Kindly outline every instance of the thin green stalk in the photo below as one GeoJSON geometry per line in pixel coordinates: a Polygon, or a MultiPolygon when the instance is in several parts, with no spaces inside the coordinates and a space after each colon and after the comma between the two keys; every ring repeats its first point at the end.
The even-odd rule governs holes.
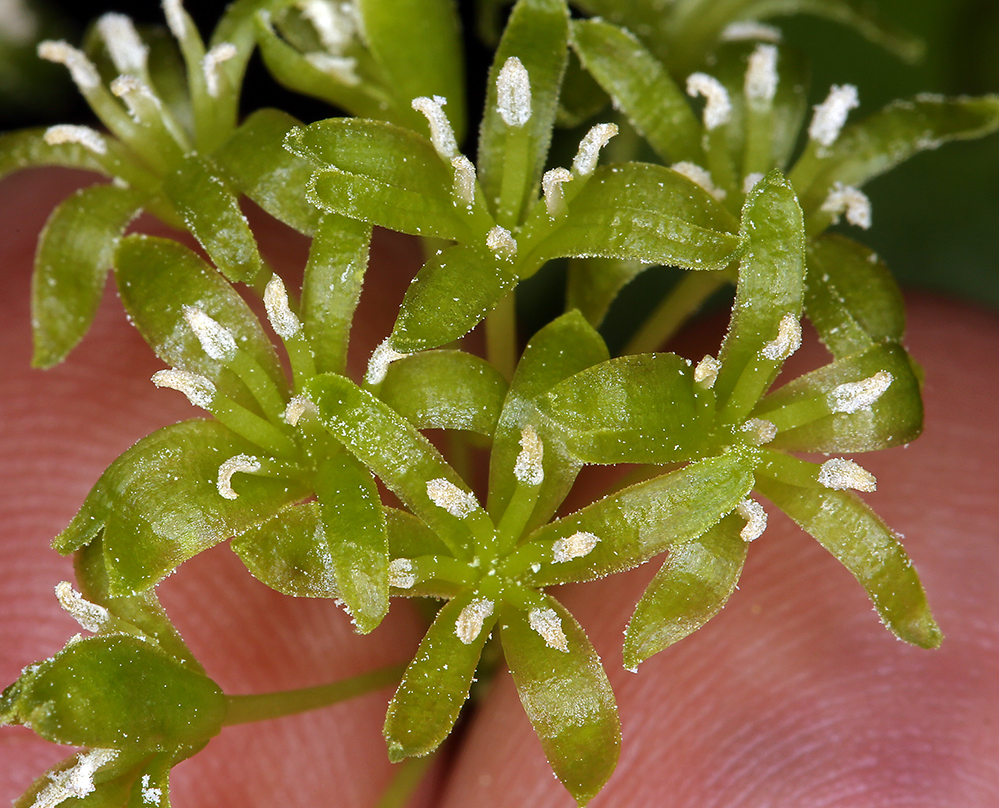
{"type": "Polygon", "coordinates": [[[725,271],[693,271],[684,275],[674,288],[657,307],[633,336],[621,353],[626,354],[644,353],[659,350],[663,344],[673,337],[692,315],[696,313],[701,306],[726,280],[725,271]]]}
{"type": "Polygon", "coordinates": [[[511,380],[516,364],[516,326],[515,291],[511,291],[486,318],[485,326],[486,334],[486,353],[488,361],[501,372],[507,380],[511,380]]]}
{"type": "Polygon", "coordinates": [[[408,804],[423,778],[432,761],[437,756],[435,752],[422,757],[411,757],[397,764],[395,768],[396,774],[389,786],[383,793],[375,808],[402,808],[408,804]]]}

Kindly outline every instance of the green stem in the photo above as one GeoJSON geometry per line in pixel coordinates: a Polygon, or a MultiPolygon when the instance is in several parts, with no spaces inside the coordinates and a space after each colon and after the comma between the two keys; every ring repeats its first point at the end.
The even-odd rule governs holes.
{"type": "Polygon", "coordinates": [[[389,786],[383,793],[375,808],[402,808],[408,804],[437,753],[433,753],[423,757],[410,757],[395,766],[396,774],[389,786]]]}
{"type": "Polygon", "coordinates": [[[228,726],[277,718],[324,707],[368,693],[398,682],[406,667],[402,665],[393,665],[334,682],[307,688],[248,695],[227,695],[228,710],[224,725],[228,726]]]}
{"type": "Polygon", "coordinates": [[[701,306],[726,280],[725,271],[691,271],[683,277],[632,337],[622,352],[624,354],[646,353],[657,350],[678,332],[686,322],[701,306]]]}
{"type": "Polygon", "coordinates": [[[511,291],[486,318],[486,352],[488,361],[501,372],[508,381],[512,378],[516,362],[516,324],[515,291],[511,291]]]}

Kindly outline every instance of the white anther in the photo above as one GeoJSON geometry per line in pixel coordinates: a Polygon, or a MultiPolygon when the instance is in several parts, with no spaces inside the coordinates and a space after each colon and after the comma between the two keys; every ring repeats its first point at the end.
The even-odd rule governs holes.
{"type": "Polygon", "coordinates": [[[372,385],[377,384],[383,381],[388,370],[390,364],[409,355],[395,350],[391,345],[391,337],[388,337],[377,346],[369,360],[365,376],[365,383],[372,385]]]}
{"type": "Polygon", "coordinates": [[[313,52],[305,55],[307,61],[318,70],[331,76],[341,83],[347,86],[355,86],[361,83],[361,79],[357,72],[357,58],[332,55],[320,52],[313,52]]]}
{"type": "Polygon", "coordinates": [[[151,778],[149,774],[144,774],[141,779],[141,794],[143,804],[154,806],[160,806],[162,799],[162,788],[151,786],[151,778]]]}
{"type": "Polygon", "coordinates": [[[782,317],[778,327],[778,333],[775,339],[765,345],[761,351],[762,356],[773,361],[784,361],[801,347],[802,335],[801,326],[798,317],[793,314],[787,314],[782,317]]]}
{"type": "Polygon", "coordinates": [[[97,771],[111,762],[118,756],[118,751],[113,749],[102,749],[98,748],[80,754],[74,766],[66,770],[48,775],[49,781],[36,796],[31,808],[54,808],[66,800],[74,798],[81,799],[95,791],[94,775],[97,771]]]}
{"type": "Polygon", "coordinates": [[[817,479],[822,486],[835,490],[846,490],[850,489],[865,492],[874,492],[876,488],[876,480],[875,476],[855,462],[845,458],[831,458],[821,464],[817,479]]]}
{"type": "Polygon", "coordinates": [[[749,59],[744,81],[744,94],[752,106],[769,107],[776,93],[779,79],[777,68],[778,49],[773,45],[759,44],[754,50],[749,59]]]}
{"type": "Polygon", "coordinates": [[[761,504],[747,497],[736,506],[736,510],[746,523],[740,532],[740,537],[746,542],[752,542],[763,534],[767,525],[767,515],[761,504]]]}
{"type": "Polygon", "coordinates": [[[64,65],[70,72],[71,77],[75,84],[83,91],[89,90],[97,87],[100,82],[99,74],[95,66],[83,52],[62,41],[46,40],[38,44],[37,53],[40,58],[55,63],[64,65]]]}
{"type": "Polygon", "coordinates": [[[753,20],[744,20],[731,23],[720,33],[720,40],[728,42],[755,40],[778,44],[782,39],[782,33],[779,28],[753,20]]]}
{"type": "Polygon", "coordinates": [[[544,480],[543,459],[543,444],[536,432],[531,426],[525,426],[522,431],[520,441],[521,450],[517,457],[514,468],[514,476],[520,483],[530,486],[539,486],[544,480]]]}
{"type": "Polygon", "coordinates": [[[522,127],[530,120],[532,113],[532,93],[528,71],[517,57],[509,57],[504,63],[496,79],[497,99],[497,109],[504,122],[511,127],[522,127]]]}
{"type": "Polygon", "coordinates": [[[484,598],[480,598],[472,601],[461,610],[456,621],[455,634],[462,643],[468,645],[475,641],[481,632],[486,619],[492,615],[494,608],[494,601],[484,598]]]}
{"type": "Polygon", "coordinates": [[[314,403],[304,395],[299,395],[292,398],[287,405],[283,415],[285,422],[292,426],[296,426],[303,415],[307,412],[318,414],[318,409],[314,403]]]}
{"type": "Polygon", "coordinates": [[[184,39],[186,32],[187,22],[186,15],[181,0],[162,0],[162,7],[168,27],[173,35],[178,41],[184,39]]]}
{"type": "Polygon", "coordinates": [[[825,101],[814,107],[814,114],[808,132],[811,139],[826,147],[831,146],[837,139],[850,111],[859,105],[859,98],[856,86],[847,84],[841,86],[833,84],[825,101]]]}
{"type": "Polygon", "coordinates": [[[564,192],[561,185],[574,179],[572,173],[565,168],[559,167],[545,172],[542,178],[542,186],[546,207],[549,217],[553,219],[564,212],[565,208],[564,192]]]}
{"type": "Polygon", "coordinates": [[[96,633],[100,631],[110,616],[108,610],[100,605],[87,600],[65,580],[55,586],[55,593],[61,607],[78,622],[81,627],[88,631],[96,633]]]}
{"type": "Polygon", "coordinates": [[[334,54],[338,54],[351,44],[358,31],[358,20],[350,3],[339,3],[326,0],[307,0],[298,4],[303,17],[312,24],[324,48],[334,54]]]}
{"type": "Polygon", "coordinates": [[[591,175],[596,168],[601,149],[618,133],[618,125],[611,123],[601,123],[593,126],[582,139],[572,165],[572,173],[581,177],[591,175]]]}
{"type": "Polygon", "coordinates": [[[112,93],[124,101],[132,118],[137,122],[141,122],[141,114],[143,102],[158,109],[161,105],[159,99],[146,84],[133,75],[120,75],[112,81],[110,87],[112,93]]]}
{"type": "Polygon", "coordinates": [[[517,243],[510,231],[496,224],[487,234],[486,245],[490,251],[498,257],[511,262],[515,259],[517,252],[517,243]]]}
{"type": "Polygon", "coordinates": [[[396,558],[389,563],[388,571],[389,585],[399,589],[410,589],[415,585],[417,580],[413,570],[413,564],[411,559],[407,558],[396,558]]]}
{"type": "Polygon", "coordinates": [[[695,367],[694,372],[694,382],[704,388],[709,389],[713,387],[722,365],[720,361],[709,355],[705,355],[695,367]]]}
{"type": "Polygon", "coordinates": [[[274,274],[265,287],[263,299],[268,318],[277,334],[284,340],[290,339],[300,332],[302,326],[299,319],[290,308],[288,295],[284,283],[278,275],[274,274]]]}
{"type": "Polygon", "coordinates": [[[593,550],[600,539],[592,533],[583,531],[579,531],[567,537],[556,540],[553,545],[552,549],[553,563],[564,563],[587,555],[593,550]]]}
{"type": "Polygon", "coordinates": [[[168,388],[184,393],[192,405],[205,409],[209,409],[216,394],[216,388],[210,380],[199,374],[187,371],[174,369],[168,369],[155,372],[151,379],[158,388],[168,388]]]}
{"type": "Polygon", "coordinates": [[[763,178],[764,174],[760,172],[752,172],[744,177],[743,182],[742,190],[744,194],[750,193],[753,189],[763,178]]]}
{"type": "Polygon", "coordinates": [[[476,184],[476,170],[474,165],[465,155],[457,155],[451,159],[451,164],[454,170],[453,189],[453,194],[464,203],[470,209],[475,200],[476,184]]]}
{"type": "Polygon", "coordinates": [[[206,91],[210,97],[217,98],[221,90],[221,74],[219,68],[222,63],[236,57],[238,53],[236,46],[227,42],[220,42],[205,53],[202,64],[205,81],[206,91]]]}
{"type": "Polygon", "coordinates": [[[691,162],[682,161],[673,164],[669,167],[673,170],[689,179],[701,187],[714,197],[717,201],[723,201],[727,194],[725,190],[720,188],[715,185],[709,172],[703,168],[691,162]]]}
{"type": "Polygon", "coordinates": [[[185,320],[197,338],[203,350],[210,358],[221,361],[230,360],[236,355],[237,345],[232,333],[201,309],[196,307],[184,305],[182,309],[185,320]]]}
{"type": "Polygon", "coordinates": [[[832,390],[829,396],[829,403],[833,413],[853,413],[863,410],[870,410],[872,406],[890,386],[894,379],[890,372],[882,370],[869,377],[859,381],[840,384],[832,390]]]}
{"type": "Polygon", "coordinates": [[[872,211],[870,199],[859,189],[855,187],[836,182],[821,207],[821,211],[831,214],[834,225],[838,223],[844,212],[848,223],[868,230],[872,222],[872,211]]]}
{"type": "Polygon", "coordinates": [[[119,73],[130,74],[140,74],[145,72],[147,63],[148,47],[141,39],[132,21],[128,16],[118,13],[105,13],[97,22],[97,30],[104,42],[109,55],[119,73]]]}
{"type": "Polygon", "coordinates": [[[238,498],[238,493],[231,487],[231,478],[236,473],[248,473],[252,474],[260,471],[261,463],[257,457],[244,454],[240,454],[230,458],[221,464],[218,471],[217,486],[219,494],[224,498],[231,500],[238,498]]]}
{"type": "Polygon", "coordinates": [[[430,128],[431,141],[435,149],[442,158],[449,161],[459,153],[454,132],[450,122],[443,109],[447,102],[446,98],[439,96],[431,97],[418,97],[413,99],[411,103],[412,108],[426,117],[430,128]]]}
{"type": "Polygon", "coordinates": [[[443,478],[436,478],[427,482],[426,486],[427,494],[432,503],[458,518],[465,518],[478,507],[478,503],[473,495],[461,489],[453,483],[443,478]]]}
{"type": "Polygon", "coordinates": [[[686,86],[687,94],[693,97],[700,95],[706,99],[706,103],[703,113],[703,124],[709,132],[721,125],[728,123],[731,117],[732,107],[728,91],[717,79],[707,74],[698,72],[688,76],[686,86]]]}
{"type": "Polygon", "coordinates": [[[770,421],[758,418],[750,418],[740,427],[740,431],[748,433],[752,442],[758,446],[764,445],[771,442],[776,436],[778,431],[776,425],[770,421]]]}
{"type": "Polygon", "coordinates": [[[43,137],[46,144],[51,145],[73,144],[79,145],[100,156],[107,154],[107,146],[102,134],[89,127],[81,125],[59,124],[48,128],[43,137]]]}
{"type": "Polygon", "coordinates": [[[567,639],[562,628],[561,620],[555,611],[550,608],[531,609],[528,615],[530,627],[542,637],[548,647],[566,653],[568,652],[567,639]]]}
{"type": "Polygon", "coordinates": [[[32,11],[23,0],[1,0],[0,5],[0,40],[15,46],[26,45],[32,42],[38,29],[38,19],[32,11]]]}

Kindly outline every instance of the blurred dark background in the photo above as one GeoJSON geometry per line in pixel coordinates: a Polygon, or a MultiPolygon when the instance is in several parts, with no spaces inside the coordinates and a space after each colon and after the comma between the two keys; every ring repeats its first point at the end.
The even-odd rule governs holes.
{"type": "MultiPolygon", "coordinates": [[[[999,138],[997,134],[983,140],[951,144],[917,158],[865,187],[873,202],[874,224],[870,232],[851,234],[880,252],[903,284],[940,291],[999,309],[999,138]]],[[[786,42],[807,52],[813,60],[813,104],[823,100],[830,84],[854,83],[859,87],[862,107],[854,116],[874,111],[892,99],[929,91],[951,95],[999,92],[999,3],[994,0],[877,0],[882,14],[925,40],[927,56],[917,65],[907,65],[838,24],[806,17],[774,19],[784,32],[786,42]]],[[[65,70],[35,60],[32,47],[11,48],[5,32],[0,27],[0,130],[61,122],[88,122],[93,118],[69,82],[65,70]]],[[[41,13],[40,36],[79,42],[86,24],[105,10],[126,12],[139,23],[162,24],[160,4],[154,0],[93,2],[29,2],[41,13]]],[[[330,108],[288,94],[275,86],[255,59],[248,77],[243,99],[248,108],[279,104],[305,121],[332,115],[330,108]]],[[[489,53],[468,36],[469,86],[473,110],[480,102],[489,53]]],[[[207,36],[226,3],[216,0],[188,1],[185,5],[207,36]]],[[[469,31],[474,3],[464,2],[460,5],[469,31]]],[[[13,0],[0,0],[1,10],[13,0]]]]}

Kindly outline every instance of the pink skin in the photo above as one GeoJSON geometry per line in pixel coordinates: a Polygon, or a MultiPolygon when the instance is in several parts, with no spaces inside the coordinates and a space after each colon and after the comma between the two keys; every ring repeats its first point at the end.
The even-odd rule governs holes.
{"type": "MultiPolygon", "coordinates": [[[[896,642],[880,625],[860,587],[829,555],[770,507],[770,527],[751,548],[742,583],[725,610],[705,630],[643,664],[637,676],[621,669],[621,630],[653,566],[558,593],[589,633],[608,670],[620,705],[624,735],[619,768],[593,806],[842,808],[991,808],[999,803],[999,589],[999,547],[996,543],[999,438],[985,423],[999,393],[999,320],[992,314],[924,295],[910,297],[909,348],[926,368],[927,431],[913,446],[859,458],[878,478],[880,491],[866,498],[905,539],[946,637],[941,650],[925,651],[896,642]]],[[[51,589],[72,575],[70,562],[48,549],[105,466],[137,438],[169,422],[198,416],[179,393],[154,388],[147,378],[162,366],[127,323],[113,294],[106,297],[93,331],[68,362],[49,372],[29,369],[28,281],[35,240],[49,209],[86,177],[56,171],[18,175],[0,184],[0,285],[0,351],[4,364],[0,384],[0,522],[5,528],[0,550],[0,684],[15,680],[22,666],[55,653],[78,628],[58,607],[51,589]]],[[[252,579],[222,545],[189,562],[161,586],[162,599],[196,654],[226,692],[242,693],[310,685],[408,659],[422,631],[414,612],[401,602],[371,638],[356,637],[343,613],[330,602],[283,598],[252,579]]],[[[260,725],[227,728],[200,755],[174,770],[174,805],[372,806],[391,775],[380,730],[388,689],[335,707],[260,725]]],[[[450,761],[418,795],[417,805],[572,806],[572,800],[552,776],[508,676],[501,674],[450,761]]],[[[396,302],[415,268],[411,242],[385,239],[374,253],[378,281],[369,282],[355,339],[355,371],[389,328],[396,302]]],[[[0,730],[0,805],[10,804],[41,771],[68,753],[20,728],[0,730]]],[[[275,227],[266,229],[262,248],[279,265],[304,259],[304,242],[275,227]]],[[[717,347],[717,323],[708,323],[684,338],[677,350],[696,359],[717,347]]],[[[793,361],[803,366],[824,361],[822,348],[809,343],[793,361]]]]}

